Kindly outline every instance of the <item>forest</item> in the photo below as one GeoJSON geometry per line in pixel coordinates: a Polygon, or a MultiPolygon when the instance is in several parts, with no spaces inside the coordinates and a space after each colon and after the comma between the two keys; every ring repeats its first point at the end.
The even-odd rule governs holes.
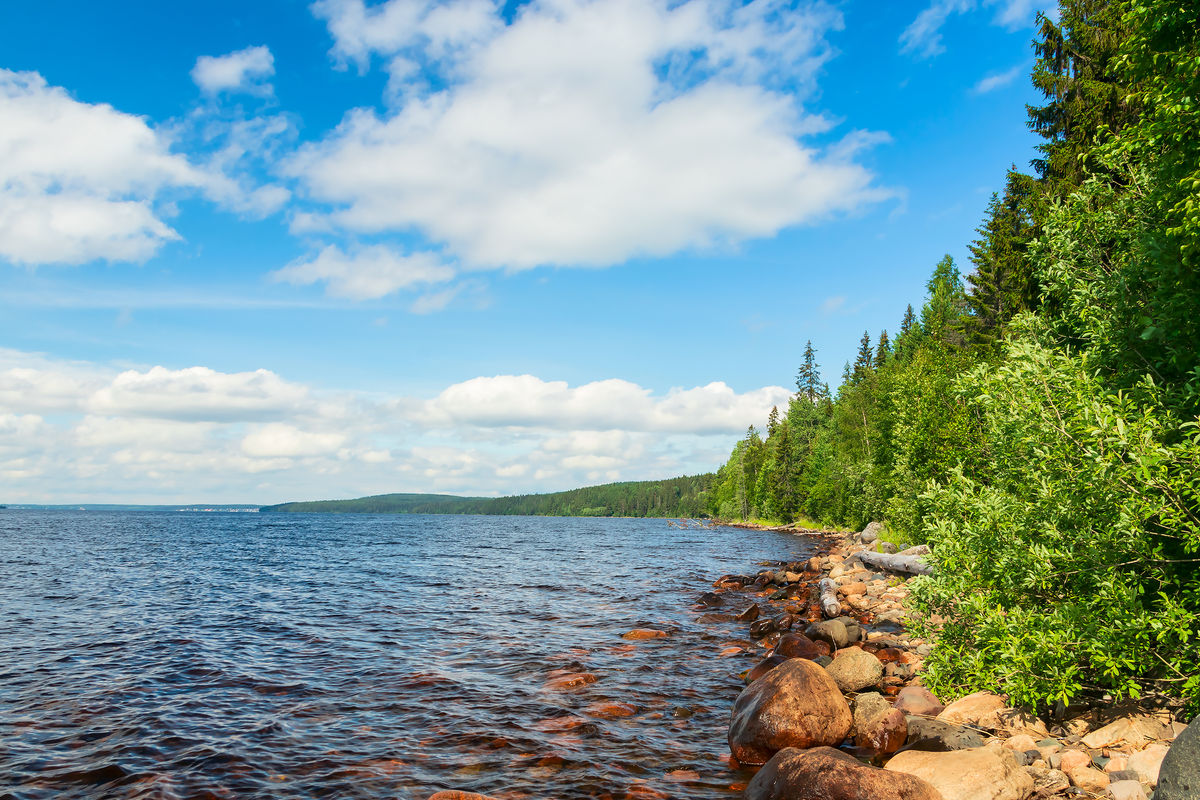
{"type": "Polygon", "coordinates": [[[665,517],[698,517],[705,514],[705,493],[715,476],[707,474],[654,481],[620,482],[554,493],[521,495],[496,498],[417,494],[389,494],[345,500],[298,502],[262,507],[265,512],[388,513],[566,516],[665,517]]]}
{"type": "Polygon", "coordinates": [[[1184,697],[1200,707],[1200,271],[1200,26],[1195,3],[1181,0],[1062,0],[1058,14],[1039,16],[1031,78],[1042,99],[1027,109],[1028,125],[1041,139],[1035,161],[996,177],[996,190],[969,247],[969,267],[945,257],[932,267],[921,308],[897,309],[897,328],[862,335],[854,363],[845,365],[835,392],[830,391],[811,343],[797,355],[796,395],[737,443],[707,497],[709,513],[724,519],[812,520],[854,528],[882,519],[893,537],[932,546],[937,572],[915,592],[918,619],[940,642],[928,664],[930,688],[956,693],[999,686],[1016,701],[1045,709],[1089,697],[1184,697]]]}

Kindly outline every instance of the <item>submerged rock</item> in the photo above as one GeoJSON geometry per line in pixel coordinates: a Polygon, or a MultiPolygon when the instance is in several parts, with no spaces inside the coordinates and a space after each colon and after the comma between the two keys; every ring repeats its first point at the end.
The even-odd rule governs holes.
{"type": "Polygon", "coordinates": [[[665,638],[669,635],[666,631],[654,629],[634,629],[622,635],[622,638],[629,640],[644,640],[660,638],[665,638]]]}
{"type": "Polygon", "coordinates": [[[733,706],[728,736],[731,752],[739,762],[750,765],[763,764],[776,752],[787,747],[809,748],[824,745],[838,745],[845,739],[852,726],[852,717],[848,704],[827,672],[811,660],[795,658],[775,667],[742,691],[733,706]]]}
{"type": "Polygon", "coordinates": [[[496,800],[496,798],[476,793],[457,791],[440,791],[428,797],[428,800],[496,800]]]}
{"type": "Polygon", "coordinates": [[[921,779],[901,773],[890,772],[863,764],[847,754],[829,746],[809,750],[787,748],[776,753],[754,777],[746,788],[744,800],[944,800],[934,788],[921,779]]]}

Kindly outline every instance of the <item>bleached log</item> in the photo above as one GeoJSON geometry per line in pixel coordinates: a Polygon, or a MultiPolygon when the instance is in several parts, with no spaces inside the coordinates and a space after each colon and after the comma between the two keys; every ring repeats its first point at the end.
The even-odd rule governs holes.
{"type": "Polygon", "coordinates": [[[837,584],[832,580],[828,578],[824,578],[819,582],[818,587],[820,594],[820,604],[825,617],[834,618],[841,616],[841,604],[837,596],[837,584]]]}
{"type": "Polygon", "coordinates": [[[886,554],[866,551],[857,554],[857,558],[863,563],[869,566],[893,572],[915,575],[925,575],[932,574],[932,569],[923,559],[921,555],[907,554],[886,554]]]}

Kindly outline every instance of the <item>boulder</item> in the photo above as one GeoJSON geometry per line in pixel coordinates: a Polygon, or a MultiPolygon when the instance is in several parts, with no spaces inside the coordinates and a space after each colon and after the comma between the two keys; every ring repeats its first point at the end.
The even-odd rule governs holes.
{"type": "Polygon", "coordinates": [[[879,685],[883,677],[883,666],[875,656],[857,647],[839,650],[833,660],[826,668],[832,678],[842,692],[857,692],[867,688],[879,685]]]}
{"type": "Polygon", "coordinates": [[[1126,744],[1138,747],[1155,740],[1168,738],[1171,731],[1169,721],[1153,714],[1136,714],[1122,717],[1083,737],[1083,744],[1090,749],[1098,749],[1126,744]]]}
{"type": "Polygon", "coordinates": [[[900,753],[888,762],[886,769],[913,775],[929,783],[945,797],[955,800],[1024,800],[1033,792],[1034,780],[1017,762],[1011,751],[1000,748],[975,748],[977,749],[940,752],[927,752],[911,750],[900,753]]]}
{"type": "Polygon", "coordinates": [[[848,633],[845,624],[839,619],[818,621],[808,626],[804,632],[810,639],[827,642],[834,650],[845,647],[849,641],[848,633]]]}
{"type": "Polygon", "coordinates": [[[789,633],[782,636],[775,646],[774,653],[790,658],[798,657],[812,659],[818,656],[828,654],[828,648],[817,644],[806,636],[798,633],[789,633]]]}
{"type": "Polygon", "coordinates": [[[1119,780],[1111,783],[1107,788],[1109,796],[1115,800],[1147,800],[1147,796],[1140,782],[1136,780],[1119,780]]]}
{"type": "Polygon", "coordinates": [[[884,529],[884,524],[877,522],[870,522],[858,536],[859,541],[864,544],[870,544],[876,541],[884,529]]]}
{"type": "Polygon", "coordinates": [[[698,599],[698,604],[710,607],[714,607],[719,606],[722,602],[722,597],[714,592],[704,592],[698,599]]]}
{"type": "Polygon", "coordinates": [[[1110,783],[1109,776],[1100,770],[1089,767],[1080,767],[1067,772],[1069,778],[1072,785],[1087,792],[1095,794],[1103,793],[1110,783]]]}
{"type": "Polygon", "coordinates": [[[761,611],[760,607],[756,604],[752,604],[736,616],[736,620],[743,622],[753,622],[759,618],[761,611]]]}
{"type": "Polygon", "coordinates": [[[787,747],[807,748],[841,744],[851,729],[852,717],[848,704],[827,672],[813,661],[798,658],[791,659],[769,671],[742,691],[732,708],[728,739],[732,754],[741,764],[762,765],[775,753],[787,747]]]}
{"type": "Polygon", "coordinates": [[[794,748],[786,748],[777,753],[758,771],[745,790],[745,800],[944,800],[940,794],[926,782],[907,774],[891,772],[865,765],[843,752],[830,747],[821,747],[807,751],[794,748]]]}
{"type": "Polygon", "coordinates": [[[1141,751],[1129,756],[1126,765],[1126,769],[1131,770],[1137,773],[1137,779],[1153,788],[1157,785],[1162,764],[1169,751],[1167,746],[1159,744],[1152,744],[1141,751]]]}
{"type": "Polygon", "coordinates": [[[917,685],[905,686],[897,695],[894,706],[906,714],[911,715],[935,717],[943,711],[945,707],[934,694],[924,687],[917,685]]]}
{"type": "Polygon", "coordinates": [[[905,745],[907,734],[907,725],[904,713],[894,708],[879,693],[865,693],[857,696],[854,700],[853,708],[854,728],[854,741],[857,746],[877,755],[894,753],[905,745]]]}
{"type": "Polygon", "coordinates": [[[1181,733],[1175,738],[1168,753],[1162,762],[1158,778],[1158,784],[1154,796],[1155,800],[1200,800],[1200,718],[1197,718],[1181,733]]]}
{"type": "Polygon", "coordinates": [[[992,729],[998,727],[997,714],[1006,707],[1004,698],[988,692],[975,692],[951,703],[937,716],[938,720],[954,724],[975,726],[992,729]]]}
{"type": "Polygon", "coordinates": [[[906,720],[908,730],[906,744],[909,749],[923,751],[950,751],[982,747],[984,743],[979,734],[969,728],[926,718],[909,716],[906,720]]]}

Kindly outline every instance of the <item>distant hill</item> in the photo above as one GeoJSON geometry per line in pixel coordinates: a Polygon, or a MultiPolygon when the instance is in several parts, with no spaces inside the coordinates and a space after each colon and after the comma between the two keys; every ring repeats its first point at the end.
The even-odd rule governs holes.
{"type": "Polygon", "coordinates": [[[705,516],[705,494],[715,478],[712,473],[654,481],[619,482],[552,493],[489,498],[446,495],[397,493],[342,500],[293,502],[261,507],[261,512],[391,513],[563,516],[691,517],[705,516]]]}

